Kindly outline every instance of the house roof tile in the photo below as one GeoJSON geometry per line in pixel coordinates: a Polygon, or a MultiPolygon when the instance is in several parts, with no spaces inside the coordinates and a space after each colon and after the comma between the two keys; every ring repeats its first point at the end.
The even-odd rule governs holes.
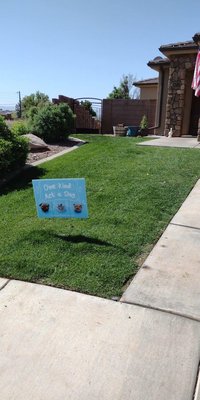
{"type": "Polygon", "coordinates": [[[182,42],[179,42],[163,45],[160,46],[159,50],[164,53],[166,52],[164,51],[175,50],[195,50],[197,49],[197,45],[193,42],[195,41],[186,41],[182,42]]]}
{"type": "Polygon", "coordinates": [[[152,78],[138,81],[133,83],[133,85],[138,86],[149,85],[153,85],[158,84],[158,78],[156,77],[157,78],[152,78]]]}
{"type": "Polygon", "coordinates": [[[149,66],[154,65],[166,64],[166,65],[170,63],[170,61],[167,57],[161,58],[163,57],[155,57],[154,59],[149,61],[147,65],[149,66]]]}

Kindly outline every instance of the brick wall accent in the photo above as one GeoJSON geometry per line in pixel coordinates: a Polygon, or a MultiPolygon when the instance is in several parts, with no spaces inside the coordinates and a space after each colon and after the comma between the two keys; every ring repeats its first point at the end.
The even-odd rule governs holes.
{"type": "Polygon", "coordinates": [[[143,115],[146,115],[148,120],[148,126],[151,127],[155,126],[156,101],[157,100],[140,100],[112,99],[114,100],[108,99],[103,99],[102,116],[102,134],[113,134],[113,127],[119,124],[123,124],[127,126],[139,126],[143,115]]]}
{"type": "Polygon", "coordinates": [[[69,105],[73,112],[76,116],[75,123],[75,127],[76,131],[84,129],[93,130],[100,130],[100,122],[90,115],[89,111],[77,101],[72,98],[63,95],[59,95],[57,99],[51,99],[54,104],[66,103],[69,105]]]}

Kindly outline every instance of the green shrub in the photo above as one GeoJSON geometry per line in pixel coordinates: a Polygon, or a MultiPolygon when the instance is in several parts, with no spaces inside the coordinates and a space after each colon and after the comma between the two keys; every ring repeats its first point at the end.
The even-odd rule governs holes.
{"type": "Polygon", "coordinates": [[[25,164],[28,152],[28,141],[15,133],[11,132],[5,122],[3,118],[0,117],[0,179],[5,174],[21,167],[25,164]]]}
{"type": "Polygon", "coordinates": [[[32,117],[29,121],[30,127],[31,132],[42,138],[42,139],[48,143],[58,142],[66,139],[69,135],[71,129],[73,128],[75,115],[73,113],[70,107],[66,104],[62,103],[63,104],[57,105],[49,104],[44,106],[34,115],[32,117]]]}
{"type": "Polygon", "coordinates": [[[33,121],[36,114],[38,114],[38,112],[40,108],[35,106],[34,106],[30,107],[30,108],[27,113],[28,121],[29,121],[28,126],[30,126],[33,121]]]}
{"type": "Polygon", "coordinates": [[[7,140],[11,139],[12,135],[12,133],[7,125],[3,116],[0,116],[0,138],[7,140]]]}
{"type": "Polygon", "coordinates": [[[148,120],[146,115],[143,115],[143,116],[140,123],[140,129],[147,129],[148,127],[148,120]]]}
{"type": "Polygon", "coordinates": [[[12,144],[10,141],[3,139],[0,138],[0,177],[2,177],[2,175],[4,172],[8,172],[10,169],[10,161],[12,157],[12,144]]]}
{"type": "Polygon", "coordinates": [[[11,168],[13,169],[17,168],[17,169],[25,165],[28,153],[28,140],[27,140],[24,138],[17,135],[14,135],[12,141],[12,151],[11,168]]]}
{"type": "Polygon", "coordinates": [[[17,121],[13,123],[11,127],[11,131],[16,134],[19,135],[24,135],[28,133],[29,131],[28,127],[26,122],[21,121],[17,121]]]}

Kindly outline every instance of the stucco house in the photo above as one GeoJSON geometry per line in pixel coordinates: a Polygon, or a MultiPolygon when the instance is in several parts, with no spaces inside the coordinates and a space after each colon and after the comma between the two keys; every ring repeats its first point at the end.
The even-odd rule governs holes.
{"type": "Polygon", "coordinates": [[[140,89],[140,100],[157,100],[158,82],[158,78],[156,77],[157,78],[153,78],[142,80],[135,82],[134,81],[134,86],[135,86],[140,89]]]}
{"type": "Polygon", "coordinates": [[[165,57],[157,57],[148,62],[148,66],[159,73],[158,81],[157,104],[156,109],[155,134],[163,135],[167,135],[171,127],[173,131],[173,136],[183,136],[185,135],[200,136],[200,97],[195,97],[194,92],[191,87],[194,71],[196,58],[200,41],[200,33],[196,33],[191,41],[181,42],[163,45],[159,49],[164,56],[165,57]]]}

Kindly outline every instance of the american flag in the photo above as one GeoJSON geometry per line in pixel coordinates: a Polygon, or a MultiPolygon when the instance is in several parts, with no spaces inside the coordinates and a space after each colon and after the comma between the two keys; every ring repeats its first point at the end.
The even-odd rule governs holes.
{"type": "Polygon", "coordinates": [[[195,91],[195,95],[196,97],[200,97],[200,50],[199,48],[196,60],[195,68],[194,73],[192,84],[192,87],[195,91]]]}

